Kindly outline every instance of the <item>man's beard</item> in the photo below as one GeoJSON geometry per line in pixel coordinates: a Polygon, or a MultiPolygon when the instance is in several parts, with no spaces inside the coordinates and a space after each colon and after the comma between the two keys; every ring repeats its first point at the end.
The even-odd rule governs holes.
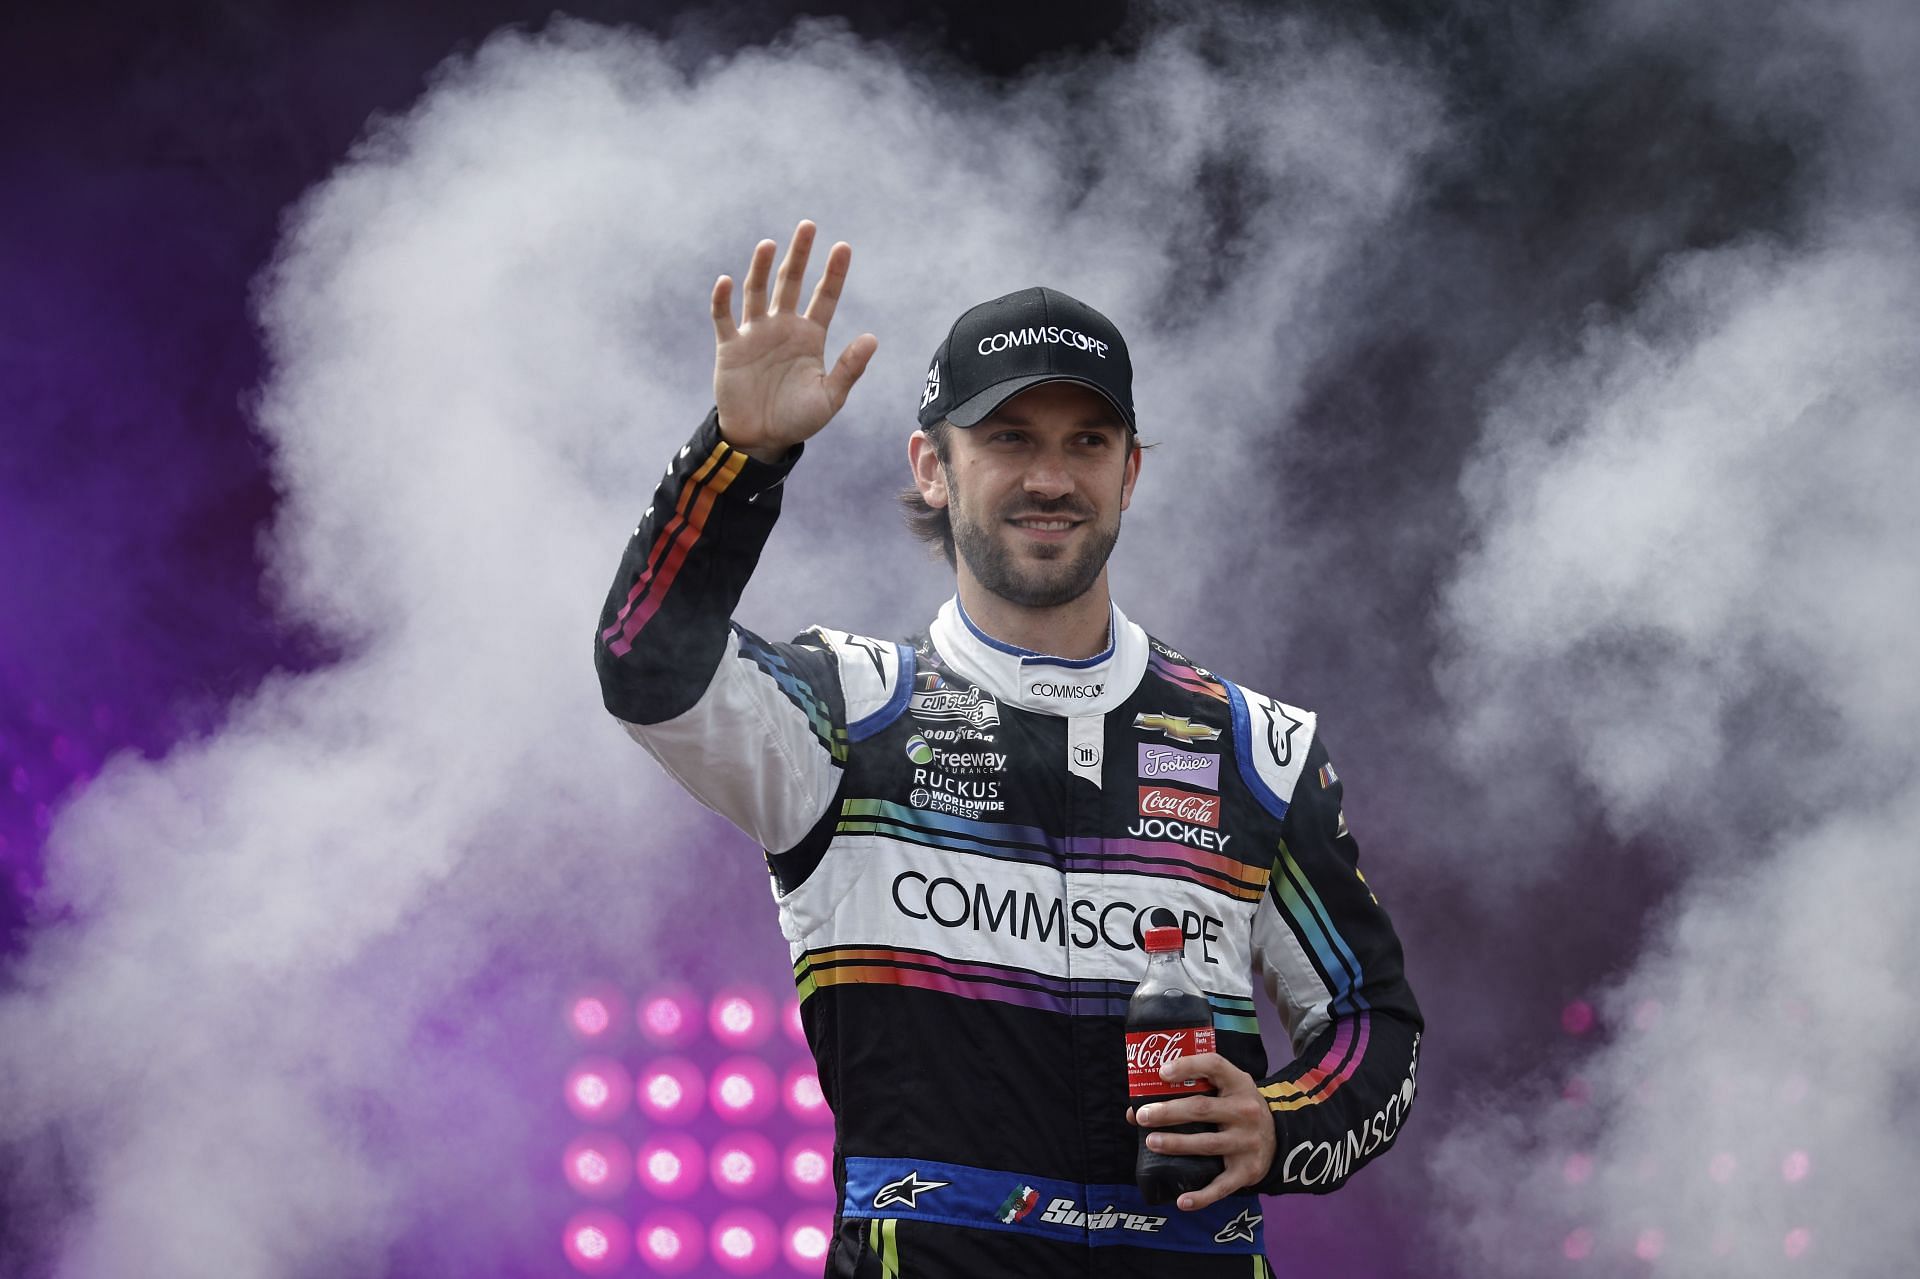
{"type": "MultiPolygon", "coordinates": [[[[1111,529],[1092,526],[1085,544],[1070,558],[1058,558],[1040,567],[1017,564],[1005,541],[994,537],[987,527],[971,519],[957,504],[949,503],[949,513],[957,555],[964,560],[978,582],[992,594],[1024,608],[1048,608],[1066,604],[1082,596],[1098,578],[1117,540],[1119,529],[1118,515],[1111,529]]],[[[1028,515],[1085,518],[1091,514],[1065,501],[1048,504],[1024,504],[1021,511],[1028,515]]]]}

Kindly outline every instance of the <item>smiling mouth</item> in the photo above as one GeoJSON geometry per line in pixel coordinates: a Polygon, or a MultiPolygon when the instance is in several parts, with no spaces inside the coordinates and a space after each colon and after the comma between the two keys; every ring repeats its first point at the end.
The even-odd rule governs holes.
{"type": "Polygon", "coordinates": [[[1064,532],[1076,527],[1081,520],[1058,517],[1015,517],[1008,521],[1017,527],[1040,532],[1064,532]]]}

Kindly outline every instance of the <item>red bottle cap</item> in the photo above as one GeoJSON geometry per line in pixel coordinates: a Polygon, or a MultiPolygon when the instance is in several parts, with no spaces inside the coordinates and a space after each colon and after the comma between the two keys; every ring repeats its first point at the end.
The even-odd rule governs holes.
{"type": "Polygon", "coordinates": [[[1147,928],[1144,932],[1143,938],[1144,949],[1150,953],[1177,952],[1184,950],[1184,938],[1182,929],[1177,926],[1147,928]]]}

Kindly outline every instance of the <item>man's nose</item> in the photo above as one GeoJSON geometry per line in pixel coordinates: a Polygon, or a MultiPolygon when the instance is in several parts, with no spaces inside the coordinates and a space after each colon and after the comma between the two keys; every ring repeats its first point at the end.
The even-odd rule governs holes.
{"type": "Polygon", "coordinates": [[[1072,474],[1062,458],[1051,455],[1042,455],[1034,459],[1027,469],[1025,475],[1025,491],[1031,495],[1047,500],[1053,500],[1069,494],[1073,488],[1072,474]]]}

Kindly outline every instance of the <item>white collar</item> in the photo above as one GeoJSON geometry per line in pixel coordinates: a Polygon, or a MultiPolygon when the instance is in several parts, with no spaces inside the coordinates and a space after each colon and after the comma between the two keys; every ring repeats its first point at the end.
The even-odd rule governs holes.
{"type": "Polygon", "coordinates": [[[1144,632],[1110,603],[1109,645],[1102,653],[1087,659],[1067,659],[1020,648],[989,636],[969,618],[955,596],[941,607],[930,629],[931,639],[943,659],[963,676],[980,685],[1004,702],[1032,711],[1063,716],[1104,714],[1118,707],[1135,689],[1146,667],[1148,647],[1144,632]]]}

